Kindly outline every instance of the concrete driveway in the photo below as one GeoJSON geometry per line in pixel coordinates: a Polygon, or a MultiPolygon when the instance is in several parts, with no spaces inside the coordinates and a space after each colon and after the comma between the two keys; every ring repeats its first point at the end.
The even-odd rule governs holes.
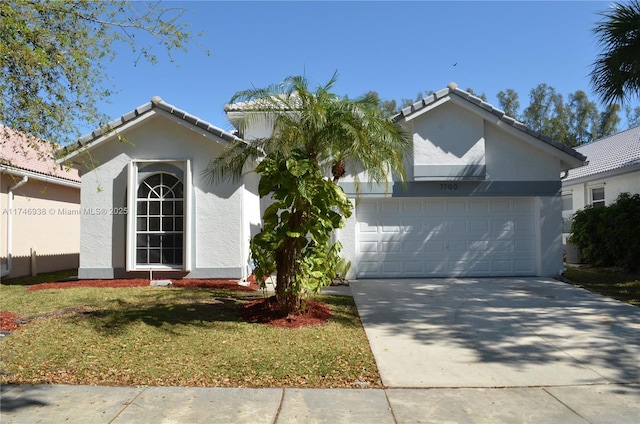
{"type": "Polygon", "coordinates": [[[350,285],[384,384],[388,387],[418,388],[431,387],[524,387],[582,385],[620,383],[640,383],[640,308],[621,303],[551,279],[537,278],[507,278],[501,279],[353,280],[350,285]]]}

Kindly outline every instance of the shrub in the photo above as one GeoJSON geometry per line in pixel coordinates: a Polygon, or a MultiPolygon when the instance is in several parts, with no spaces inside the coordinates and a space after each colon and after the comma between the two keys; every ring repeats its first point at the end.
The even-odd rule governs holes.
{"type": "Polygon", "coordinates": [[[613,267],[619,267],[629,271],[640,271],[640,194],[631,195],[627,193],[622,193],[613,204],[607,207],[595,207],[588,206],[574,214],[569,241],[579,249],[582,260],[594,266],[613,267]]]}

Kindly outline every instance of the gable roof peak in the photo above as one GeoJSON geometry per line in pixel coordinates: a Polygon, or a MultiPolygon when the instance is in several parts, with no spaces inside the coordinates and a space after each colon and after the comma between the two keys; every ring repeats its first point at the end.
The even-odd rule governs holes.
{"type": "Polygon", "coordinates": [[[137,120],[148,114],[155,109],[162,111],[188,123],[227,142],[243,141],[237,135],[222,129],[212,124],[174,106],[166,102],[159,96],[153,96],[150,101],[125,114],[114,120],[105,126],[97,129],[82,137],[76,141],[76,146],[68,146],[62,150],[67,152],[58,162],[63,163],[68,161],[74,157],[83,153],[87,150],[109,138],[116,130],[137,120]]]}
{"type": "Polygon", "coordinates": [[[451,99],[456,98],[471,104],[473,109],[480,113],[489,114],[491,115],[485,115],[498,122],[503,123],[513,128],[561,151],[579,161],[585,161],[587,157],[572,148],[550,137],[528,127],[523,123],[505,114],[505,112],[480,98],[464,90],[460,89],[455,82],[450,82],[447,87],[424,98],[401,110],[397,115],[393,116],[392,121],[396,123],[403,120],[410,120],[433,107],[437,107],[442,99],[446,98],[451,99]]]}

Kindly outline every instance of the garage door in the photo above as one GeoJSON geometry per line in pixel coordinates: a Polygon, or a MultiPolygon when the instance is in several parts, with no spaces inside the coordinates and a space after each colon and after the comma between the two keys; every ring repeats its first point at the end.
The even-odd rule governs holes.
{"type": "Polygon", "coordinates": [[[533,198],[462,199],[458,198],[439,199],[397,198],[393,199],[362,199],[356,208],[357,230],[356,257],[358,278],[389,278],[418,277],[535,275],[535,252],[533,198]]]}

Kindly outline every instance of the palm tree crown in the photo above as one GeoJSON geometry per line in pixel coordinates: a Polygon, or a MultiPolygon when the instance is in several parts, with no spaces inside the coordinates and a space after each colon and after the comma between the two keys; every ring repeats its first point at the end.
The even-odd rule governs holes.
{"type": "Polygon", "coordinates": [[[611,10],[600,14],[605,18],[598,23],[594,29],[603,51],[592,65],[591,80],[594,89],[605,103],[623,102],[624,100],[640,94],[640,0],[633,0],[627,4],[617,3],[613,5],[611,10]]]}
{"type": "Polygon", "coordinates": [[[410,141],[406,134],[384,114],[376,97],[368,94],[353,100],[340,97],[330,92],[337,80],[335,73],[328,83],[311,92],[306,78],[299,76],[288,77],[283,83],[266,88],[241,91],[233,96],[230,103],[241,102],[245,118],[239,123],[240,131],[260,120],[273,128],[271,136],[246,142],[238,142],[226,148],[221,155],[212,161],[207,170],[214,180],[227,179],[235,180],[241,176],[245,163],[249,160],[256,160],[277,150],[286,156],[295,150],[302,151],[320,167],[330,173],[335,183],[348,172],[357,180],[358,171],[366,171],[368,180],[376,182],[387,182],[389,174],[393,173],[404,180],[403,158],[410,148],[410,141]]]}

